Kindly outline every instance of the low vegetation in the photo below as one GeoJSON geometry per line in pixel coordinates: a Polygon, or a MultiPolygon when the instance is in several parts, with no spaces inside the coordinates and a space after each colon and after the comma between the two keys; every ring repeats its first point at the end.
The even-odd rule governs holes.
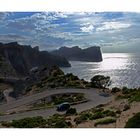
{"type": "Polygon", "coordinates": [[[92,78],[91,79],[91,85],[96,88],[102,88],[103,89],[109,86],[110,86],[111,82],[110,77],[108,76],[100,75],[96,75],[92,78]]]}
{"type": "Polygon", "coordinates": [[[83,93],[77,93],[79,94],[75,93],[77,94],[71,93],[66,93],[68,94],[63,94],[53,95],[52,97],[52,101],[55,105],[60,104],[64,102],[67,102],[72,103],[85,100],[87,98],[85,98],[83,93]]]}
{"type": "Polygon", "coordinates": [[[123,111],[126,111],[130,109],[130,105],[129,104],[125,104],[124,107],[123,111]]]}
{"type": "Polygon", "coordinates": [[[46,120],[42,118],[44,117],[39,116],[37,117],[31,117],[18,120],[14,120],[11,122],[2,122],[3,127],[4,126],[18,128],[37,128],[35,127],[41,128],[45,127],[46,123],[46,120]]]}
{"type": "Polygon", "coordinates": [[[112,88],[111,93],[116,93],[121,91],[121,89],[117,87],[113,87],[115,88],[112,88]]]}
{"type": "Polygon", "coordinates": [[[140,112],[136,114],[126,122],[125,128],[140,128],[140,112]]]}
{"type": "Polygon", "coordinates": [[[59,94],[51,96],[49,97],[51,98],[48,102],[47,98],[44,98],[40,100],[35,103],[33,103],[30,107],[30,109],[40,109],[47,108],[51,108],[59,104],[66,102],[68,102],[72,104],[76,104],[76,103],[85,101],[88,100],[84,97],[84,93],[66,93],[62,94],[59,94]]]}
{"type": "Polygon", "coordinates": [[[49,117],[47,120],[47,127],[52,128],[68,128],[72,126],[71,122],[70,121],[66,121],[65,116],[64,115],[54,114],[54,115],[49,117]]]}
{"type": "Polygon", "coordinates": [[[13,122],[1,122],[2,126],[7,127],[22,128],[67,128],[72,127],[72,125],[70,121],[67,121],[65,115],[53,114],[55,115],[48,117],[50,118],[44,119],[44,118],[39,116],[37,117],[30,117],[22,119],[16,120],[11,121],[13,122]]]}
{"type": "Polygon", "coordinates": [[[140,100],[140,89],[139,88],[137,89],[128,89],[127,87],[123,87],[122,90],[122,94],[119,94],[117,97],[117,99],[128,99],[128,100],[130,103],[134,101],[139,102],[140,100]]]}
{"type": "Polygon", "coordinates": [[[96,127],[98,125],[102,125],[106,124],[115,123],[116,121],[116,119],[112,118],[105,118],[107,119],[100,120],[96,122],[95,122],[94,126],[96,127]]]}
{"type": "Polygon", "coordinates": [[[111,110],[105,110],[102,108],[98,108],[100,109],[94,108],[96,109],[93,109],[89,111],[84,112],[79,114],[79,116],[74,119],[76,120],[74,120],[76,124],[79,124],[85,121],[90,120],[94,120],[103,118],[108,117],[114,117],[115,118],[117,113],[111,110]]]}
{"type": "Polygon", "coordinates": [[[70,108],[66,111],[66,115],[76,115],[77,113],[76,109],[74,108],[70,108]]]}

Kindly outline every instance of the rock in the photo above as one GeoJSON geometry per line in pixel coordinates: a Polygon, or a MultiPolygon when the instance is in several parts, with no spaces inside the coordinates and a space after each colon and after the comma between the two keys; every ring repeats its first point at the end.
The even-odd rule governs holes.
{"type": "Polygon", "coordinates": [[[27,75],[32,68],[35,67],[39,67],[45,65],[52,66],[54,65],[62,67],[70,67],[70,65],[69,63],[64,57],[58,56],[53,55],[46,51],[39,51],[39,48],[37,47],[33,48],[30,46],[25,45],[21,45],[16,42],[11,42],[6,44],[0,43],[0,54],[2,58],[6,60],[4,61],[10,64],[8,65],[12,65],[11,66],[18,74],[23,75],[27,75]]]}
{"type": "Polygon", "coordinates": [[[57,50],[52,51],[51,54],[53,54],[64,57],[69,60],[74,61],[81,61],[94,62],[98,62],[102,61],[102,54],[100,48],[101,47],[95,46],[84,49],[79,48],[78,46],[75,46],[71,48],[66,47],[62,47],[57,50]]]}

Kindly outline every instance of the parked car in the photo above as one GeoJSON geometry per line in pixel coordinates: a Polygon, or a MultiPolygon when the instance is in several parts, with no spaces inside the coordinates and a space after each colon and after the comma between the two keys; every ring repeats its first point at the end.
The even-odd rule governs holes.
{"type": "Polygon", "coordinates": [[[70,108],[70,104],[67,102],[63,102],[65,103],[61,103],[61,104],[57,106],[57,111],[65,111],[69,109],[70,108]]]}

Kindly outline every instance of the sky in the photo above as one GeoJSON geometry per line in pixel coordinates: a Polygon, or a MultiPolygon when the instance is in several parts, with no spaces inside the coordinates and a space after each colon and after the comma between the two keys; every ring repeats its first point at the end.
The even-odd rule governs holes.
{"type": "Polygon", "coordinates": [[[41,50],[46,50],[50,51],[64,46],[70,47],[75,46],[79,46],[82,48],[86,48],[92,46],[101,46],[103,52],[136,52],[140,51],[140,13],[126,12],[0,12],[0,42],[6,43],[16,41],[20,44],[30,45],[34,47],[35,46],[39,46],[41,50]]]}

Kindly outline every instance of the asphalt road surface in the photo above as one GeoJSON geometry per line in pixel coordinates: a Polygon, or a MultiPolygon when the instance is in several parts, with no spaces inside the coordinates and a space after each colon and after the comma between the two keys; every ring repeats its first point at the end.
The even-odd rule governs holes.
{"type": "MultiPolygon", "coordinates": [[[[74,89],[70,88],[68,89],[50,89],[43,92],[28,96],[26,96],[22,98],[15,101],[12,101],[6,104],[0,105],[0,112],[8,112],[8,111],[17,107],[25,105],[30,103],[36,100],[38,100],[51,95],[66,93],[84,93],[86,98],[89,100],[88,102],[75,105],[71,106],[74,107],[77,109],[77,112],[80,112],[94,107],[100,104],[104,104],[112,100],[112,96],[103,96],[108,94],[106,93],[99,92],[97,89],[74,89]]],[[[56,113],[61,113],[56,111],[56,108],[52,108],[50,109],[46,109],[36,110],[20,113],[8,115],[0,116],[0,121],[8,121],[16,119],[19,119],[27,117],[40,116],[47,117],[52,115],[56,113]]]]}

